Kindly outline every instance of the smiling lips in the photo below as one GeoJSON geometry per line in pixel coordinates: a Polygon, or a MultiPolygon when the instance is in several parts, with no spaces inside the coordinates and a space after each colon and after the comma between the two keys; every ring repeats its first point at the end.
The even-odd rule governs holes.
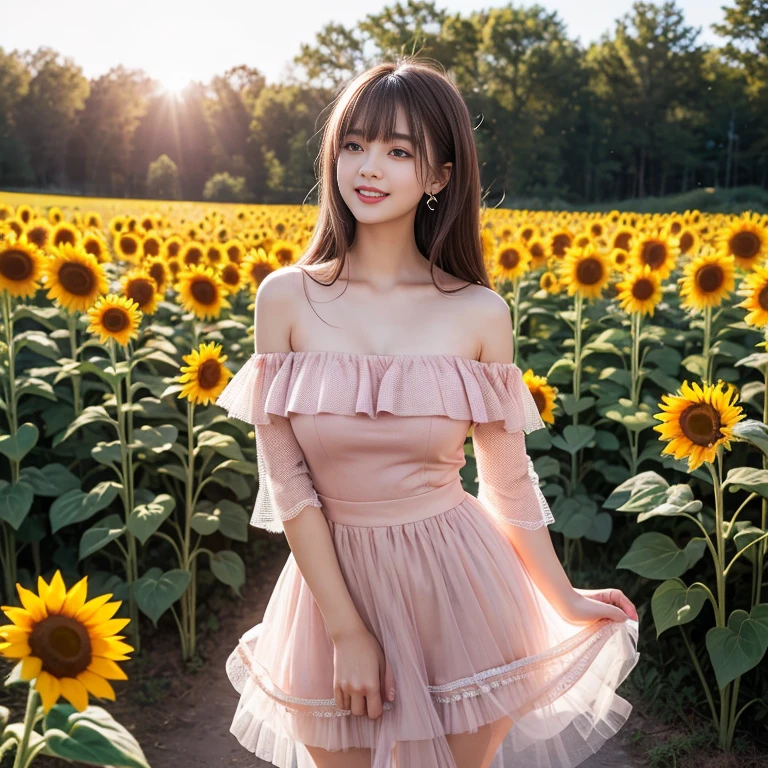
{"type": "Polygon", "coordinates": [[[366,187],[356,188],[356,194],[361,201],[368,204],[378,203],[386,198],[389,195],[371,188],[366,187]]]}

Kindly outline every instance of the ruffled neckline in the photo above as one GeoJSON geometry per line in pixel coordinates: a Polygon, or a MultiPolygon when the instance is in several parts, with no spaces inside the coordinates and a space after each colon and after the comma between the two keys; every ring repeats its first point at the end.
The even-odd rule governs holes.
{"type": "Polygon", "coordinates": [[[469,357],[447,354],[396,354],[388,355],[316,350],[253,353],[229,382],[216,402],[231,415],[252,424],[271,424],[273,415],[286,417],[291,412],[305,414],[329,413],[352,416],[363,414],[375,419],[383,412],[401,416],[441,416],[478,423],[503,420],[505,430],[530,432],[545,426],[519,367],[513,363],[479,361],[469,357]]]}

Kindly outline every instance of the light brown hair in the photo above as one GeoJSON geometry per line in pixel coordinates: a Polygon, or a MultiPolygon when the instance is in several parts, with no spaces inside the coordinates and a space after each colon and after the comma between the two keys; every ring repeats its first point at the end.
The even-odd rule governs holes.
{"type": "Polygon", "coordinates": [[[324,126],[319,152],[314,166],[319,190],[319,208],[317,222],[305,254],[296,262],[296,266],[325,263],[337,259],[338,267],[328,286],[335,282],[345,265],[347,252],[355,237],[356,220],[341,196],[336,179],[336,166],[345,132],[353,125],[362,130],[366,141],[381,140],[389,143],[395,130],[398,106],[403,108],[416,153],[418,179],[425,179],[425,169],[440,179],[443,163],[452,162],[450,180],[436,196],[435,211],[428,209],[426,192],[418,204],[414,225],[416,246],[429,262],[433,282],[442,293],[453,293],[468,286],[445,292],[434,282],[434,265],[457,278],[490,287],[480,239],[480,205],[481,189],[479,167],[470,114],[460,93],[438,62],[403,55],[394,61],[381,63],[360,74],[344,85],[330,106],[331,112],[324,126]],[[436,167],[430,166],[427,150],[427,135],[430,139],[436,167]]]}

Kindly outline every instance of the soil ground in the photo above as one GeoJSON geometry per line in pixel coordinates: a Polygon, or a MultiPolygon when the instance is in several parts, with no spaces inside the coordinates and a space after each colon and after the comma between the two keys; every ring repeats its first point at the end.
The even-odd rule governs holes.
{"type": "MultiPolygon", "coordinates": [[[[216,584],[198,612],[198,664],[184,665],[180,659],[176,626],[171,617],[165,616],[156,630],[147,619],[142,625],[142,650],[136,657],[121,663],[130,680],[115,682],[117,702],[97,701],[136,736],[152,768],[272,768],[242,747],[229,730],[239,697],[225,674],[225,662],[241,635],[260,620],[288,553],[287,547],[271,542],[258,543],[247,565],[249,575],[240,600],[216,584]]],[[[645,746],[653,745],[673,728],[644,717],[636,702],[629,721],[599,752],[581,764],[582,768],[635,768],[648,765],[645,746]]],[[[20,719],[26,695],[21,685],[7,690],[0,689],[0,703],[11,707],[15,719],[20,719]]],[[[41,757],[33,764],[42,768],[65,768],[73,763],[49,757],[41,757]]],[[[727,768],[729,761],[712,762],[698,758],[695,768],[727,768]]],[[[10,768],[12,761],[5,760],[0,768],[10,768]]]]}

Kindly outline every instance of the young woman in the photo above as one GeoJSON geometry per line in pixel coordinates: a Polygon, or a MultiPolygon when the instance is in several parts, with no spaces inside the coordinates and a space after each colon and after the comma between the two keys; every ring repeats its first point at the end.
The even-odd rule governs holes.
{"type": "Polygon", "coordinates": [[[554,521],[525,448],[525,434],[545,426],[515,363],[510,313],[506,301],[490,288],[480,246],[480,180],[470,116],[458,90],[439,67],[405,58],[376,66],[352,80],[337,98],[325,128],[318,160],[319,217],[308,251],[298,263],[269,275],[259,286],[255,314],[255,351],[217,401],[232,415],[254,424],[260,482],[251,524],[286,535],[291,551],[260,623],[244,635],[227,663],[227,674],[241,696],[231,729],[241,745],[280,768],[572,768],[594,752],[624,724],[632,707],[614,692],[637,662],[637,612],[619,589],[581,591],[570,586],[545,527],[554,521]],[[465,464],[464,443],[471,427],[479,481],[477,498],[463,490],[459,470],[465,464]]]}

